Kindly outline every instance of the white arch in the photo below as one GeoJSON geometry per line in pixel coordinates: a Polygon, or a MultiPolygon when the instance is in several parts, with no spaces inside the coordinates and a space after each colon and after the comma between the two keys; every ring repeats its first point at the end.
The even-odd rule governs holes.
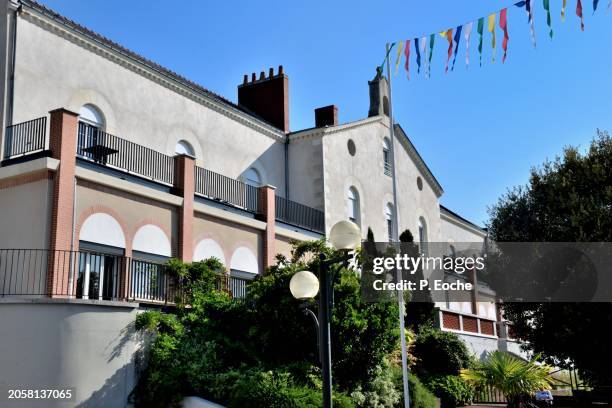
{"type": "Polygon", "coordinates": [[[215,240],[211,239],[204,239],[198,243],[194,250],[193,261],[199,261],[213,257],[219,259],[223,265],[227,265],[226,264],[224,253],[221,247],[215,240]]]}
{"type": "Polygon", "coordinates": [[[172,257],[171,244],[166,234],[159,226],[148,224],[139,228],[133,239],[132,250],[152,254],[168,257],[172,257]]]}
{"type": "Polygon", "coordinates": [[[93,126],[100,128],[104,128],[105,121],[104,117],[99,108],[89,103],[82,106],[79,111],[79,119],[93,126]]]}
{"type": "Polygon", "coordinates": [[[126,240],[122,229],[118,221],[107,213],[94,213],[86,219],[81,228],[79,236],[79,240],[122,248],[125,248],[126,240]]]}
{"type": "Polygon", "coordinates": [[[259,271],[258,261],[256,257],[251,250],[246,247],[238,247],[234,252],[231,259],[230,265],[230,269],[235,270],[257,274],[259,271]]]}
{"type": "Polygon", "coordinates": [[[179,140],[176,145],[175,148],[175,153],[178,154],[186,154],[195,158],[195,151],[192,145],[188,141],[184,140],[179,140]]]}

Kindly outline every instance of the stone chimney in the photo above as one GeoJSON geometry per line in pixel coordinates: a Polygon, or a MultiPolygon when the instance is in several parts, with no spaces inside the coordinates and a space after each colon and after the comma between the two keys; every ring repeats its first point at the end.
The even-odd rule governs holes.
{"type": "Polygon", "coordinates": [[[328,106],[322,107],[315,109],[315,125],[317,128],[329,126],[338,126],[338,108],[334,105],[330,105],[328,106]]]}
{"type": "Polygon", "coordinates": [[[377,68],[377,74],[373,80],[368,81],[370,98],[370,106],[368,114],[368,117],[383,115],[389,116],[389,88],[387,80],[377,68]]]}
{"type": "Polygon", "coordinates": [[[263,70],[258,78],[256,74],[252,72],[250,82],[248,75],[244,75],[243,83],[238,86],[238,105],[248,111],[254,114],[275,127],[285,132],[289,132],[289,78],[284,74],[282,64],[275,76],[273,68],[269,69],[268,77],[263,70]]]}

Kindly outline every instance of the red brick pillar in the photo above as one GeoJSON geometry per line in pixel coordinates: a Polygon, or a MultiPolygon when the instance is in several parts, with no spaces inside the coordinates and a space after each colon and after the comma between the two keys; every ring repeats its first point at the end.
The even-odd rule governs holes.
{"type": "Polygon", "coordinates": [[[78,258],[69,253],[73,236],[73,221],[74,209],[76,154],[78,114],[61,108],[50,112],[50,143],[51,157],[60,160],[59,166],[54,175],[53,184],[53,198],[51,215],[47,288],[48,295],[64,297],[70,294],[69,281],[72,266],[76,272],[78,258]]]}
{"type": "Polygon", "coordinates": [[[195,158],[183,154],[175,156],[175,189],[177,194],[183,197],[183,204],[179,211],[178,258],[185,262],[191,262],[193,257],[193,240],[194,208],[195,180],[195,158]]]}
{"type": "Polygon", "coordinates": [[[268,268],[274,265],[276,256],[275,239],[275,187],[268,185],[259,188],[259,217],[261,220],[266,222],[266,228],[263,237],[263,265],[264,269],[268,268]]]}

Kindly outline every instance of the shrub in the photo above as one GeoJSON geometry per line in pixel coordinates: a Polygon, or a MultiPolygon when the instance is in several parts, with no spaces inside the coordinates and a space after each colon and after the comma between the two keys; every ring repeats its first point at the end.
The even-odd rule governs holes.
{"type": "Polygon", "coordinates": [[[469,353],[465,344],[456,334],[435,329],[427,329],[418,334],[413,347],[413,355],[417,359],[416,372],[423,378],[448,375],[458,375],[461,369],[467,368],[471,366],[473,359],[469,353]]]}
{"type": "Polygon", "coordinates": [[[459,377],[457,376],[445,375],[447,376],[437,376],[428,378],[426,382],[427,386],[441,401],[443,408],[452,408],[465,405],[470,405],[474,398],[475,392],[474,388],[459,377]]]}
{"type": "Polygon", "coordinates": [[[411,408],[432,408],[436,407],[436,399],[434,395],[422,384],[418,377],[414,375],[409,375],[409,386],[410,404],[411,408]]]}

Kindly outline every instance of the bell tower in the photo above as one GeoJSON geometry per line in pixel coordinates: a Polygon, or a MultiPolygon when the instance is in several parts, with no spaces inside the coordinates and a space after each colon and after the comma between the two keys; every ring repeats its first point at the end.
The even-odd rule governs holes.
{"type": "Polygon", "coordinates": [[[389,116],[389,85],[386,77],[382,75],[382,71],[380,67],[377,67],[377,73],[374,79],[368,82],[369,87],[370,105],[368,115],[368,117],[383,115],[389,116]]]}

